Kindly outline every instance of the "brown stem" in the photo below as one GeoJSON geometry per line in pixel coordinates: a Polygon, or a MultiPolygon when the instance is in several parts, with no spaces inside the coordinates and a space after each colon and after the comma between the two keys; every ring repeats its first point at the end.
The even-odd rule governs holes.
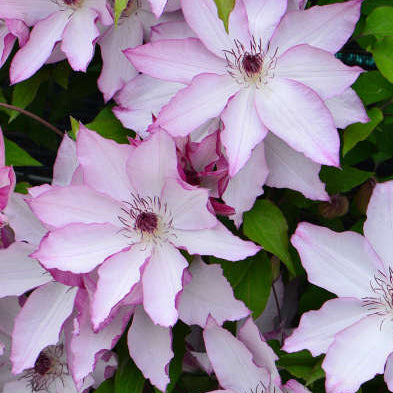
{"type": "Polygon", "coordinates": [[[60,136],[63,137],[64,133],[59,129],[40,117],[36,115],[33,113],[21,108],[8,104],[4,103],[0,103],[0,107],[3,107],[9,109],[14,110],[31,118],[41,123],[53,131],[60,136]]]}

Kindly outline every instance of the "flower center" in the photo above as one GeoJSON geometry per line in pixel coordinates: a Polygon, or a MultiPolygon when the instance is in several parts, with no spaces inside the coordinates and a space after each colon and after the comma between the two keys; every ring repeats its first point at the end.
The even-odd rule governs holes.
{"type": "Polygon", "coordinates": [[[41,375],[44,375],[50,370],[51,366],[51,360],[45,352],[41,352],[38,357],[35,363],[34,368],[35,373],[37,373],[41,375]]]}
{"type": "Polygon", "coordinates": [[[135,222],[135,226],[139,229],[144,232],[152,233],[157,229],[158,219],[156,214],[151,212],[148,212],[144,211],[139,214],[136,218],[135,222]]]}
{"type": "Polygon", "coordinates": [[[247,52],[243,55],[242,62],[242,67],[245,73],[250,77],[255,74],[259,74],[261,72],[263,64],[263,60],[261,54],[259,53],[255,54],[251,54],[247,52]]]}
{"type": "Polygon", "coordinates": [[[362,298],[362,306],[366,307],[370,311],[370,315],[377,315],[390,318],[393,321],[393,271],[391,267],[389,267],[389,271],[386,273],[380,270],[375,274],[373,280],[370,281],[370,285],[371,289],[375,296],[366,297],[362,298]]]}

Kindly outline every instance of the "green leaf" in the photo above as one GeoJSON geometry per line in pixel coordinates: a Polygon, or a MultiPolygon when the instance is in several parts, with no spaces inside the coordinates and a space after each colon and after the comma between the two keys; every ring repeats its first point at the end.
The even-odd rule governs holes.
{"type": "Polygon", "coordinates": [[[105,380],[94,392],[95,393],[113,393],[114,391],[114,384],[113,379],[107,379],[109,380],[105,380]]]}
{"type": "Polygon", "coordinates": [[[288,251],[288,228],[286,220],[280,209],[269,200],[258,200],[251,211],[245,213],[243,226],[244,232],[248,238],[263,246],[265,250],[270,252],[277,256],[287,267],[291,274],[295,275],[295,269],[292,260],[288,251]]]}
{"type": "Polygon", "coordinates": [[[115,25],[117,26],[118,21],[123,11],[127,6],[128,2],[128,0],[115,0],[115,25]]]}
{"type": "Polygon", "coordinates": [[[69,136],[74,140],[76,140],[78,132],[79,132],[80,125],[79,121],[74,118],[71,115],[70,117],[71,129],[69,132],[69,136]]]}
{"type": "Polygon", "coordinates": [[[145,383],[145,379],[135,364],[128,355],[123,357],[120,362],[119,366],[116,372],[114,380],[114,393],[142,393],[145,383]]]}
{"type": "Polygon", "coordinates": [[[371,71],[369,72],[362,73],[353,86],[354,89],[359,96],[362,100],[365,105],[369,105],[377,102],[385,100],[393,96],[393,85],[388,82],[381,74],[379,71],[371,71]]]}
{"type": "Polygon", "coordinates": [[[225,28],[228,32],[228,22],[229,16],[235,5],[235,0],[215,0],[216,6],[217,4],[218,15],[221,20],[223,20],[225,28]]]}
{"type": "Polygon", "coordinates": [[[19,182],[17,183],[16,183],[14,191],[21,194],[28,194],[28,190],[31,186],[31,184],[27,182],[19,182]]]}
{"type": "Polygon", "coordinates": [[[129,135],[129,131],[123,127],[121,123],[114,115],[110,107],[105,107],[97,116],[92,122],[85,126],[90,129],[95,131],[105,138],[112,139],[120,143],[128,143],[127,136],[129,135]]]}
{"type": "Polygon", "coordinates": [[[69,82],[70,71],[70,67],[67,62],[63,61],[63,62],[58,63],[51,72],[51,75],[57,84],[59,84],[63,89],[67,90],[69,82]]]}
{"type": "Polygon", "coordinates": [[[7,166],[11,165],[14,166],[42,166],[42,164],[38,161],[29,155],[26,151],[21,148],[14,142],[6,138],[4,138],[5,149],[6,163],[7,166]]]}
{"type": "Polygon", "coordinates": [[[378,7],[373,10],[366,20],[366,24],[363,33],[364,35],[371,34],[377,37],[393,36],[393,7],[384,6],[382,7],[378,7]]]}
{"type": "Polygon", "coordinates": [[[373,54],[375,62],[378,68],[384,77],[392,83],[393,83],[393,36],[391,37],[386,37],[382,40],[375,43],[371,49],[371,51],[373,54]]]}
{"type": "MultiPolygon", "coordinates": [[[[20,83],[16,84],[13,91],[12,100],[12,105],[24,109],[33,101],[36,96],[41,83],[48,79],[48,73],[46,69],[43,69],[30,78],[20,83]]],[[[18,117],[20,113],[16,111],[12,111],[9,122],[11,122],[18,117]]]]}
{"type": "Polygon", "coordinates": [[[349,126],[345,129],[343,137],[343,155],[345,155],[359,142],[365,140],[383,119],[383,115],[382,111],[378,108],[374,107],[367,112],[369,117],[371,121],[367,123],[356,123],[349,126]]]}
{"type": "Polygon", "coordinates": [[[392,4],[391,0],[365,0],[362,4],[362,13],[365,15],[367,15],[371,13],[375,8],[386,5],[386,6],[390,6],[392,4]]]}
{"type": "Polygon", "coordinates": [[[333,167],[323,166],[320,172],[320,177],[323,182],[326,183],[326,189],[329,194],[335,194],[349,191],[353,188],[361,184],[374,175],[373,172],[359,170],[350,166],[343,165],[341,169],[333,167]]]}

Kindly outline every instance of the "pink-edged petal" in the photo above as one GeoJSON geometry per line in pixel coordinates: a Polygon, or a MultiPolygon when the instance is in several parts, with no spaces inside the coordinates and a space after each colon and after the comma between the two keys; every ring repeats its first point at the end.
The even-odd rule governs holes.
{"type": "Polygon", "coordinates": [[[219,58],[207,50],[204,46],[201,41],[195,38],[165,40],[151,43],[124,51],[125,55],[138,70],[152,77],[180,83],[189,84],[195,76],[202,73],[225,74],[226,72],[224,60],[219,58]]]}
{"type": "Polygon", "coordinates": [[[329,111],[322,101],[315,92],[301,83],[286,79],[275,78],[269,80],[268,84],[255,95],[257,112],[264,124],[270,131],[283,140],[296,150],[301,152],[314,161],[322,164],[339,166],[339,150],[340,142],[338,132],[334,125],[333,119],[329,111]]]}
{"type": "Polygon", "coordinates": [[[243,220],[243,213],[251,209],[254,204],[257,197],[263,193],[263,186],[269,173],[269,168],[266,162],[264,144],[261,143],[255,147],[251,154],[250,158],[244,166],[234,177],[230,178],[228,184],[222,197],[226,204],[234,208],[236,212],[235,214],[230,216],[230,219],[234,220],[236,226],[239,227],[243,220]]]}
{"type": "Polygon", "coordinates": [[[18,39],[20,47],[24,46],[28,39],[30,34],[30,30],[29,29],[23,21],[19,20],[12,19],[8,19],[5,21],[8,29],[12,34],[14,36],[18,39]]]}
{"type": "Polygon", "coordinates": [[[54,345],[58,342],[62,326],[64,322],[72,312],[77,289],[56,282],[52,282],[44,285],[36,290],[30,295],[16,319],[13,334],[13,340],[11,354],[11,358],[13,365],[13,372],[18,373],[27,368],[33,367],[36,359],[43,348],[50,345],[54,345]]]}
{"type": "Polygon", "coordinates": [[[142,278],[143,290],[143,300],[144,308],[154,323],[164,326],[172,326],[176,323],[178,316],[178,312],[176,308],[176,297],[182,289],[182,283],[183,271],[188,265],[186,260],[177,249],[168,243],[162,243],[154,248],[152,255],[144,270],[142,278]]]}
{"type": "Polygon", "coordinates": [[[132,324],[128,332],[127,338],[130,355],[145,377],[150,379],[151,383],[164,392],[169,382],[169,364],[174,355],[171,346],[172,339],[170,329],[155,324],[144,311],[142,307],[137,307],[133,319],[132,324]]]}
{"type": "Polygon", "coordinates": [[[8,221],[14,232],[16,241],[26,241],[37,246],[45,234],[46,230],[38,219],[33,213],[24,199],[27,196],[17,193],[12,193],[7,206],[4,211],[7,216],[8,221]]]}
{"type": "Polygon", "coordinates": [[[245,305],[234,297],[232,288],[224,276],[222,269],[219,265],[206,265],[199,256],[193,260],[189,270],[192,276],[191,282],[185,286],[180,298],[178,307],[180,319],[188,325],[196,324],[202,327],[205,326],[209,315],[211,315],[220,326],[227,320],[234,321],[248,316],[250,312],[245,305]]]}
{"type": "Polygon", "coordinates": [[[122,51],[127,48],[134,47],[142,44],[143,40],[143,27],[138,18],[132,16],[120,20],[117,27],[111,26],[99,42],[103,64],[101,73],[97,83],[100,90],[104,95],[105,102],[110,100],[117,91],[121,89],[124,85],[138,74],[136,70],[132,67],[122,51]]]}
{"type": "Polygon", "coordinates": [[[74,173],[77,168],[79,164],[77,159],[76,150],[76,145],[75,141],[70,138],[66,133],[64,136],[58,150],[56,160],[53,169],[53,178],[52,185],[65,186],[71,184],[74,173]]]}
{"type": "Polygon", "coordinates": [[[110,223],[116,226],[121,226],[118,216],[122,213],[122,204],[106,195],[98,192],[87,186],[83,185],[73,185],[66,187],[54,188],[29,201],[29,205],[35,214],[43,223],[52,227],[59,228],[69,224],[77,222],[86,224],[93,223],[110,223]]]}
{"type": "Polygon", "coordinates": [[[97,16],[97,12],[87,7],[81,7],[76,9],[64,31],[61,49],[66,55],[69,62],[74,71],[86,71],[87,67],[93,56],[94,52],[94,41],[99,35],[99,31],[95,23],[97,16]]]}
{"type": "Polygon", "coordinates": [[[246,5],[244,0],[239,0],[235,2],[234,7],[229,15],[228,22],[228,31],[229,35],[232,40],[232,47],[235,41],[240,42],[247,48],[249,48],[252,41],[252,33],[249,27],[249,21],[247,13],[246,5]]]}
{"type": "Polygon", "coordinates": [[[381,263],[379,259],[365,238],[359,234],[354,232],[347,232],[337,233],[326,228],[303,222],[299,224],[295,233],[291,238],[291,242],[298,251],[304,266],[307,272],[309,281],[314,284],[322,287],[334,293],[338,296],[363,298],[370,295],[370,279],[372,279],[377,269],[382,268],[381,263]]]}
{"type": "Polygon", "coordinates": [[[202,41],[206,47],[216,55],[224,59],[224,50],[230,50],[233,44],[231,37],[226,33],[224,25],[222,21],[218,16],[217,8],[213,0],[201,0],[197,2],[193,0],[182,0],[181,2],[183,13],[187,23],[202,41]]]}
{"type": "Polygon", "coordinates": [[[300,192],[309,199],[329,201],[329,196],[325,190],[325,185],[321,181],[319,177],[321,166],[290,147],[283,141],[270,132],[264,141],[267,165],[269,169],[269,176],[267,177],[266,184],[271,187],[284,188],[289,188],[300,192]]]}
{"type": "Polygon", "coordinates": [[[13,296],[0,299],[0,315],[2,316],[0,320],[0,335],[3,346],[5,343],[7,352],[7,354],[9,349],[7,344],[11,344],[11,339],[12,333],[14,326],[14,321],[19,312],[20,312],[21,308],[18,296],[13,296]]]}
{"type": "Polygon", "coordinates": [[[217,224],[217,219],[207,208],[209,196],[209,192],[207,189],[192,187],[185,184],[178,179],[171,178],[166,180],[161,196],[163,201],[167,204],[169,210],[173,221],[173,227],[177,229],[190,230],[194,230],[207,228],[211,228],[217,224]],[[188,189],[184,188],[188,186],[188,189]]]}
{"type": "Polygon", "coordinates": [[[133,150],[133,146],[119,144],[111,140],[102,137],[95,132],[87,129],[81,126],[77,140],[77,151],[78,159],[83,170],[84,179],[85,183],[98,191],[102,192],[120,201],[127,201],[130,196],[130,185],[126,171],[126,162],[133,150]]]}
{"type": "Polygon", "coordinates": [[[287,382],[283,387],[282,385],[282,391],[285,393],[312,393],[311,391],[297,381],[293,379],[292,379],[288,381],[287,382]]]}
{"type": "Polygon", "coordinates": [[[286,10],[287,2],[286,0],[266,0],[262,1],[258,0],[245,0],[249,24],[250,33],[254,36],[257,41],[261,40],[261,44],[265,50],[274,31],[286,10]]]}
{"type": "Polygon", "coordinates": [[[232,177],[236,175],[240,169],[244,167],[251,155],[252,150],[266,135],[268,131],[261,122],[258,116],[255,105],[255,89],[248,88],[239,91],[235,96],[230,99],[228,104],[221,116],[224,125],[224,129],[221,134],[221,139],[227,153],[229,165],[229,175],[232,177]]]}
{"type": "Polygon", "coordinates": [[[154,42],[162,40],[177,39],[196,37],[195,33],[191,29],[188,24],[184,21],[176,21],[170,22],[161,23],[152,27],[151,30],[150,42],[154,42]]]}
{"type": "Polygon", "coordinates": [[[125,127],[135,130],[142,137],[146,136],[146,130],[153,121],[153,116],[157,117],[162,107],[181,89],[186,87],[182,84],[152,78],[147,75],[140,74],[136,77],[126,84],[122,90],[114,97],[119,106],[114,108],[113,111],[125,127]]]}
{"type": "Polygon", "coordinates": [[[44,269],[40,265],[37,261],[29,257],[36,247],[27,243],[21,242],[13,242],[8,248],[0,250],[0,297],[15,295],[19,296],[36,287],[44,284],[52,280],[51,275],[44,269]]]}
{"type": "Polygon", "coordinates": [[[283,349],[288,352],[295,352],[303,349],[307,349],[311,352],[313,356],[317,356],[328,351],[329,346],[333,343],[336,334],[363,318],[370,311],[363,306],[361,300],[353,298],[339,298],[327,301],[318,311],[310,311],[302,315],[298,328],[294,330],[291,336],[286,339],[283,349]]]}
{"type": "Polygon", "coordinates": [[[151,6],[152,11],[155,15],[157,19],[158,18],[160,17],[164,10],[164,8],[167,2],[167,0],[148,0],[151,6]]]}
{"type": "Polygon", "coordinates": [[[335,53],[342,47],[352,34],[360,15],[360,8],[363,0],[353,0],[341,3],[331,4],[323,6],[315,6],[306,10],[295,11],[287,13],[281,21],[272,38],[270,45],[271,48],[278,48],[278,53],[282,53],[289,48],[299,44],[306,44],[335,53]]]}
{"type": "Polygon", "coordinates": [[[38,250],[31,255],[36,258],[47,268],[54,268],[75,273],[87,273],[103,262],[106,258],[128,246],[129,240],[119,232],[119,228],[110,224],[70,224],[66,226],[48,234],[42,241],[38,250]]]}
{"type": "Polygon", "coordinates": [[[219,116],[226,105],[229,98],[235,94],[239,89],[239,85],[228,75],[202,74],[194,78],[189,86],[179,91],[176,95],[161,111],[157,120],[157,124],[168,131],[174,136],[185,136],[200,126],[207,120],[219,116]]]}
{"type": "Polygon", "coordinates": [[[60,8],[58,4],[47,0],[31,0],[27,2],[24,0],[4,0],[0,2],[0,12],[1,18],[8,19],[12,19],[23,20],[27,25],[31,26],[40,20],[44,19],[54,12],[59,11],[60,8]]]}
{"type": "Polygon", "coordinates": [[[384,376],[385,383],[386,383],[389,389],[389,391],[393,391],[393,353],[388,356],[385,367],[384,376]]]}
{"type": "Polygon", "coordinates": [[[110,7],[108,7],[108,4],[106,0],[84,0],[83,3],[83,7],[88,8],[95,11],[96,12],[100,22],[104,25],[108,26],[114,23],[113,18],[110,11],[110,7]]]}
{"type": "Polygon", "coordinates": [[[13,191],[15,186],[16,180],[15,172],[13,171],[12,167],[0,167],[0,209],[2,210],[7,206],[9,198],[13,191]]]}
{"type": "Polygon", "coordinates": [[[362,383],[372,378],[378,373],[383,373],[387,357],[393,352],[393,335],[391,334],[393,326],[390,320],[383,323],[380,316],[368,316],[337,334],[333,343],[330,347],[322,365],[326,375],[326,389],[327,393],[341,392],[345,393],[356,392],[362,383]]]}
{"type": "Polygon", "coordinates": [[[165,183],[166,178],[170,177],[174,178],[179,177],[177,169],[177,164],[176,147],[174,141],[166,132],[159,130],[153,134],[135,149],[127,163],[127,171],[129,178],[137,193],[141,195],[159,196],[165,183]]]}
{"type": "Polygon", "coordinates": [[[132,289],[140,280],[140,270],[146,261],[150,257],[151,251],[146,245],[136,244],[129,250],[122,251],[108,258],[98,270],[98,276],[97,287],[92,304],[92,322],[96,330],[100,325],[109,315],[113,307],[121,301],[132,289]]]}
{"type": "Polygon", "coordinates": [[[132,307],[123,307],[110,322],[110,324],[96,333],[93,330],[90,318],[88,296],[86,291],[80,290],[76,299],[76,303],[78,307],[78,314],[74,321],[74,331],[69,346],[72,356],[69,362],[72,375],[79,388],[83,383],[83,379],[93,372],[97,362],[99,352],[112,349],[125,329],[130,317],[132,307]]]}
{"type": "Polygon", "coordinates": [[[393,266],[393,244],[391,240],[393,235],[393,181],[388,181],[388,182],[376,185],[368,205],[367,214],[367,219],[364,224],[364,234],[386,266],[393,266]]]}
{"type": "Polygon", "coordinates": [[[211,317],[208,322],[207,326],[204,330],[203,335],[207,353],[221,387],[241,393],[253,390],[262,383],[265,383],[268,378],[266,370],[257,367],[252,358],[252,354],[241,341],[237,339],[228,331],[218,326],[211,317]]]}
{"type": "Polygon", "coordinates": [[[313,89],[322,99],[326,99],[341,94],[355,82],[359,75],[364,70],[359,67],[348,67],[335,57],[329,52],[303,44],[291,48],[282,55],[278,60],[274,71],[275,77],[292,79],[301,83],[313,89]]]}
{"type": "Polygon", "coordinates": [[[238,338],[247,348],[252,354],[254,363],[259,367],[264,367],[269,373],[273,381],[278,384],[281,379],[274,361],[279,359],[270,346],[266,342],[252,318],[250,316],[238,331],[238,338]]]}
{"type": "Polygon", "coordinates": [[[30,77],[43,65],[50,55],[56,42],[61,40],[62,34],[65,27],[69,21],[69,18],[72,12],[71,10],[66,10],[61,12],[56,12],[52,14],[45,19],[37,23],[34,27],[30,35],[29,41],[20,49],[14,57],[10,69],[10,78],[12,84],[17,83],[30,77]]]}
{"type": "Polygon", "coordinates": [[[3,132],[1,126],[0,127],[0,167],[4,167],[6,163],[5,152],[4,137],[3,132]]]}
{"type": "Polygon", "coordinates": [[[348,88],[340,95],[329,99],[325,101],[325,104],[328,108],[332,114],[336,127],[344,129],[349,125],[357,122],[366,123],[370,121],[362,102],[353,89],[348,88]]]}
{"type": "Polygon", "coordinates": [[[0,68],[3,66],[11,52],[13,47],[16,40],[15,36],[9,32],[9,30],[7,26],[2,22],[0,24],[0,68]]]}
{"type": "Polygon", "coordinates": [[[181,230],[175,230],[176,237],[171,241],[177,246],[181,248],[185,248],[190,254],[211,255],[232,261],[242,260],[257,253],[260,249],[260,247],[249,241],[244,241],[233,235],[223,224],[219,223],[213,228],[193,231],[181,230]]]}

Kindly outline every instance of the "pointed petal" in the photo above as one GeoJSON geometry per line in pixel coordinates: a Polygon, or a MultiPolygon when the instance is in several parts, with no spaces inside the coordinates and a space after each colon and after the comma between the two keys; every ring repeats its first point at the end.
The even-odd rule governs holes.
{"type": "Polygon", "coordinates": [[[257,253],[261,248],[249,241],[244,241],[233,235],[223,224],[219,223],[214,228],[208,229],[191,231],[183,230],[176,230],[176,238],[172,241],[177,247],[184,248],[191,254],[208,255],[213,255],[217,257],[233,261],[242,260],[257,253]]]}
{"type": "Polygon", "coordinates": [[[86,7],[79,7],[73,14],[67,26],[64,31],[61,49],[67,56],[69,62],[74,71],[81,71],[85,72],[94,54],[94,47],[93,42],[99,35],[99,31],[95,23],[98,16],[96,11],[85,6],[86,7]]]}
{"type": "Polygon", "coordinates": [[[224,110],[221,116],[224,125],[224,129],[221,133],[221,139],[227,153],[229,165],[229,175],[233,178],[244,166],[250,158],[252,150],[259,144],[266,135],[268,131],[261,122],[256,111],[255,104],[255,90],[251,88],[247,88],[239,91],[235,96],[230,99],[227,106],[224,110]]]}
{"type": "Polygon", "coordinates": [[[178,312],[176,306],[176,298],[183,287],[182,283],[183,271],[188,265],[188,263],[178,250],[168,243],[163,243],[155,247],[152,255],[144,270],[142,278],[143,290],[143,300],[144,308],[154,323],[167,327],[172,326],[176,323],[178,316],[178,312]]]}
{"type": "Polygon", "coordinates": [[[393,234],[393,182],[390,181],[385,183],[376,185],[368,205],[367,214],[367,219],[364,225],[364,233],[367,239],[371,244],[386,266],[393,266],[393,245],[391,241],[393,234]]]}
{"type": "Polygon", "coordinates": [[[178,309],[180,319],[188,325],[194,325],[194,324],[205,327],[209,314],[221,325],[228,320],[234,321],[248,316],[250,312],[245,305],[234,297],[232,288],[226,279],[223,274],[222,268],[218,264],[210,265],[205,264],[200,257],[196,257],[193,261],[189,270],[192,276],[191,282],[185,286],[180,298],[178,309]]]}
{"type": "Polygon", "coordinates": [[[339,166],[339,136],[333,122],[333,118],[321,99],[309,88],[297,82],[286,79],[274,78],[261,90],[256,93],[256,106],[258,113],[264,124],[270,131],[283,140],[296,150],[303,153],[314,161],[326,165],[339,166]]]}
{"type": "Polygon", "coordinates": [[[174,228],[178,229],[191,230],[210,228],[217,224],[217,219],[207,208],[209,193],[207,189],[199,188],[192,188],[186,189],[185,186],[179,179],[167,179],[162,194],[162,201],[165,201],[172,216],[174,228]]]}
{"type": "Polygon", "coordinates": [[[73,140],[65,133],[62,141],[58,150],[56,160],[53,169],[53,178],[52,185],[65,186],[71,184],[72,179],[73,175],[79,164],[76,154],[76,145],[74,140],[73,140]]]}
{"type": "Polygon", "coordinates": [[[233,177],[229,181],[222,198],[226,204],[234,208],[236,211],[235,215],[231,215],[230,218],[234,221],[236,226],[239,227],[243,220],[243,213],[251,209],[254,204],[257,197],[263,193],[263,186],[270,171],[265,159],[265,148],[263,143],[259,143],[251,153],[251,157],[240,171],[233,177]]]}
{"type": "Polygon", "coordinates": [[[386,384],[387,384],[389,391],[392,391],[393,389],[393,353],[388,356],[387,361],[385,366],[384,379],[386,384]]]}
{"type": "Polygon", "coordinates": [[[266,184],[271,187],[284,188],[292,189],[300,192],[309,199],[329,201],[329,196],[325,190],[325,185],[321,181],[319,177],[321,166],[290,147],[283,141],[270,132],[264,141],[267,165],[269,169],[269,176],[267,177],[266,184]]]}
{"type": "Polygon", "coordinates": [[[167,0],[148,0],[151,6],[152,12],[155,14],[156,18],[159,18],[163,12],[165,6],[167,2],[167,0]]]}
{"type": "Polygon", "coordinates": [[[151,30],[150,42],[154,42],[162,40],[177,39],[196,37],[195,33],[191,29],[187,23],[183,20],[184,21],[177,21],[161,23],[152,27],[151,30]]]}
{"type": "Polygon", "coordinates": [[[325,101],[325,104],[328,108],[332,114],[336,127],[343,129],[349,125],[357,122],[366,123],[370,120],[365,110],[364,106],[362,102],[352,88],[348,88],[340,95],[329,99],[325,101]]]}
{"type": "Polygon", "coordinates": [[[322,365],[326,373],[326,390],[328,393],[339,392],[356,392],[362,383],[372,378],[378,373],[383,373],[386,360],[389,354],[393,352],[393,346],[392,325],[391,321],[382,322],[381,317],[377,316],[368,316],[351,326],[337,334],[334,342],[330,347],[322,365]]]}
{"type": "Polygon", "coordinates": [[[174,136],[185,136],[209,119],[220,115],[227,103],[228,99],[236,93],[239,89],[239,85],[228,75],[202,74],[194,78],[191,84],[187,87],[179,91],[176,95],[161,111],[157,120],[157,124],[169,132],[174,136]]]}
{"type": "Polygon", "coordinates": [[[77,139],[77,151],[78,159],[83,170],[84,180],[85,183],[98,191],[106,194],[120,201],[128,201],[131,189],[126,171],[126,162],[134,148],[129,145],[123,145],[102,137],[95,132],[91,131],[84,127],[81,127],[77,139]]]}
{"type": "Polygon", "coordinates": [[[270,43],[270,48],[278,48],[278,53],[282,53],[289,48],[299,44],[307,44],[330,52],[334,54],[342,47],[352,34],[360,15],[360,8],[363,0],[354,0],[341,3],[330,4],[323,6],[315,6],[303,11],[304,10],[290,12],[285,15],[275,32],[270,43]]]}
{"type": "Polygon", "coordinates": [[[229,15],[228,22],[228,31],[229,35],[232,40],[232,46],[236,40],[241,43],[247,48],[249,49],[252,38],[252,33],[249,28],[249,21],[247,13],[246,5],[244,0],[239,0],[235,2],[234,7],[229,15]]]}
{"type": "Polygon", "coordinates": [[[87,273],[103,262],[109,256],[119,251],[128,246],[129,240],[119,232],[121,228],[108,224],[81,224],[77,223],[68,225],[49,233],[42,241],[38,250],[31,255],[36,258],[47,268],[56,268],[65,271],[70,271],[74,273],[87,273]]]}
{"type": "Polygon", "coordinates": [[[13,365],[13,373],[18,373],[27,368],[33,367],[36,359],[42,349],[50,345],[55,345],[59,340],[60,332],[64,322],[72,312],[77,289],[54,282],[50,282],[36,290],[30,295],[16,319],[13,334],[13,340],[11,354],[11,358],[13,365]]]}
{"type": "Polygon", "coordinates": [[[281,387],[282,391],[285,393],[312,393],[311,391],[297,381],[293,379],[287,381],[287,383],[281,387]]]}
{"type": "Polygon", "coordinates": [[[297,81],[313,89],[322,99],[326,99],[341,94],[355,82],[361,72],[365,71],[359,67],[348,67],[330,53],[326,51],[303,44],[291,48],[278,58],[274,72],[275,77],[286,78],[297,81]]]}
{"type": "Polygon", "coordinates": [[[92,304],[92,321],[96,330],[100,325],[109,315],[113,307],[121,301],[132,289],[140,279],[140,270],[146,261],[150,257],[151,251],[146,245],[135,244],[130,250],[122,251],[108,258],[98,270],[98,276],[97,287],[92,304]]]}
{"type": "Polygon", "coordinates": [[[137,70],[152,77],[180,83],[189,84],[194,77],[202,73],[225,74],[226,72],[224,60],[219,58],[207,50],[199,39],[195,38],[164,40],[147,44],[134,48],[127,49],[124,53],[137,70]]]}
{"type": "Polygon", "coordinates": [[[61,40],[63,31],[69,20],[68,19],[72,12],[70,9],[62,12],[55,12],[35,25],[30,35],[29,41],[20,49],[14,57],[10,69],[10,79],[12,84],[20,82],[32,76],[43,65],[50,55],[56,42],[61,40]]]}
{"type": "Polygon", "coordinates": [[[128,176],[135,190],[141,195],[147,195],[155,197],[160,195],[167,178],[178,178],[176,147],[174,141],[166,132],[159,130],[153,134],[135,149],[131,157],[127,163],[127,170],[128,176]]]}
{"type": "Polygon", "coordinates": [[[181,3],[184,16],[188,24],[201,40],[206,47],[217,56],[224,58],[224,50],[230,50],[232,46],[233,42],[230,36],[226,33],[224,25],[222,21],[218,16],[217,8],[213,0],[201,0],[197,2],[193,0],[182,0],[181,3]]]}
{"type": "Polygon", "coordinates": [[[209,319],[208,325],[204,330],[203,335],[207,353],[220,384],[225,389],[229,389],[238,392],[247,392],[253,390],[261,384],[265,382],[267,378],[267,372],[263,369],[256,366],[252,359],[252,355],[243,343],[230,334],[228,331],[218,326],[213,319],[209,319]]]}
{"type": "Polygon", "coordinates": [[[369,310],[362,305],[362,301],[354,298],[340,298],[329,300],[317,311],[310,311],[302,315],[298,328],[294,330],[291,336],[286,339],[283,349],[288,352],[295,352],[304,349],[308,349],[314,357],[327,352],[330,346],[334,341],[336,334],[358,321],[367,315],[369,310]]]}
{"type": "Polygon", "coordinates": [[[18,296],[36,287],[44,284],[52,280],[51,275],[44,269],[40,265],[37,261],[29,257],[36,247],[27,243],[21,242],[13,242],[8,248],[0,250],[0,297],[10,296],[14,295],[18,296]]]}
{"type": "Polygon", "coordinates": [[[137,307],[133,319],[132,324],[128,332],[127,338],[130,355],[145,377],[150,379],[151,383],[164,392],[169,382],[169,364],[174,355],[171,348],[172,337],[170,329],[154,324],[146,313],[144,312],[142,307],[137,307]]]}
{"type": "Polygon", "coordinates": [[[370,296],[370,280],[381,265],[380,261],[365,238],[357,233],[353,232],[346,232],[338,233],[334,232],[329,229],[303,222],[299,224],[295,234],[291,237],[291,242],[298,251],[304,266],[307,272],[309,281],[314,284],[322,287],[334,293],[338,296],[360,298],[370,296]]]}

